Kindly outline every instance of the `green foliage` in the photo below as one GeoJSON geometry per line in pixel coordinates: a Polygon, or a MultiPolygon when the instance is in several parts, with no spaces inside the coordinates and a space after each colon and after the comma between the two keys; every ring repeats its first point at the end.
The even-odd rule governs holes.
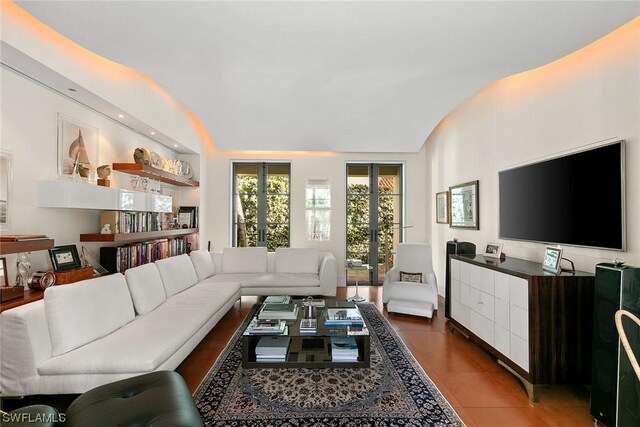
{"type": "MultiPolygon", "coordinates": [[[[267,181],[267,246],[269,251],[274,251],[278,247],[289,247],[289,178],[285,175],[270,175],[267,181]]],[[[238,214],[237,242],[238,246],[257,246],[258,184],[256,175],[238,175],[236,178],[239,201],[239,207],[242,215],[238,214]]]]}

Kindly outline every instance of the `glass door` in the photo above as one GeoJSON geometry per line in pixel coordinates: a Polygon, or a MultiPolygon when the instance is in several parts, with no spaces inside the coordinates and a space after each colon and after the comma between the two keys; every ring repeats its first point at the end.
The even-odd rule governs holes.
{"type": "MultiPolygon", "coordinates": [[[[348,259],[352,258],[359,259],[374,268],[367,278],[365,273],[360,273],[359,283],[378,285],[383,283],[385,274],[393,265],[393,258],[397,244],[402,241],[402,204],[403,200],[402,187],[402,165],[396,164],[347,164],[347,208],[346,217],[347,221],[346,252],[348,259]]],[[[355,284],[355,273],[348,271],[347,284],[355,284]]]]}
{"type": "Polygon", "coordinates": [[[290,211],[290,164],[254,163],[234,163],[233,202],[233,245],[239,247],[245,247],[266,246],[269,251],[274,251],[278,247],[289,247],[290,211]]]}

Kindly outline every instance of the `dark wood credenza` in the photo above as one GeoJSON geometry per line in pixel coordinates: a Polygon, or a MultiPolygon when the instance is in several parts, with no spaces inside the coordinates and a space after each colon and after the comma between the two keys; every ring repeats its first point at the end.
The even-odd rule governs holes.
{"type": "Polygon", "coordinates": [[[525,385],[531,401],[537,401],[537,386],[552,384],[590,384],[592,341],[594,289],[594,275],[586,272],[565,272],[555,275],[544,272],[540,263],[509,257],[504,260],[486,258],[482,255],[450,255],[451,291],[447,298],[451,298],[450,330],[456,329],[477,342],[486,350],[497,357],[498,362],[518,377],[525,385]]]}

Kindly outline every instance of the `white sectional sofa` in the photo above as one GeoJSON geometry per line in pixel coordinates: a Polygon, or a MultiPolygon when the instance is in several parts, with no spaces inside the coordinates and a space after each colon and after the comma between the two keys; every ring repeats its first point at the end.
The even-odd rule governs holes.
{"type": "Polygon", "coordinates": [[[337,283],[336,262],[332,255],[305,249],[289,249],[266,255],[266,249],[243,248],[226,250],[221,254],[198,251],[130,269],[125,272],[47,289],[42,300],[8,310],[0,314],[0,396],[82,393],[99,385],[158,370],[173,370],[182,362],[202,339],[234,305],[242,295],[290,294],[295,295],[335,295],[337,283]]]}

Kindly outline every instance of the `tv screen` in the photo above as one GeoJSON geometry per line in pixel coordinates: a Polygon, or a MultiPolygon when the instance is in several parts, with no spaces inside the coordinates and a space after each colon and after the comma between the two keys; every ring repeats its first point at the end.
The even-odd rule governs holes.
{"type": "Polygon", "coordinates": [[[624,201],[624,141],[618,141],[611,144],[557,158],[499,172],[499,208],[500,238],[620,250],[625,250],[624,201]]]}

